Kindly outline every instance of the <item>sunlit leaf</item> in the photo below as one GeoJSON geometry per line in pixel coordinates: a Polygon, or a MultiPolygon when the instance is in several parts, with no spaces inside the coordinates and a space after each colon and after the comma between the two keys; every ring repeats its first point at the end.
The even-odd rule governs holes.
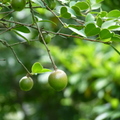
{"type": "Polygon", "coordinates": [[[97,9],[101,7],[101,4],[99,3],[95,3],[97,4],[94,4],[91,6],[92,10],[93,10],[97,9]]]}
{"type": "Polygon", "coordinates": [[[107,16],[110,17],[116,17],[116,18],[120,17],[120,11],[118,10],[113,10],[109,12],[107,16]]]}
{"type": "Polygon", "coordinates": [[[95,17],[90,13],[88,13],[85,18],[85,22],[95,21],[93,20],[95,20],[95,17]]]}
{"type": "Polygon", "coordinates": [[[69,4],[70,7],[74,6],[76,3],[75,1],[71,1],[69,4]]]}
{"type": "Polygon", "coordinates": [[[51,70],[49,69],[43,68],[43,66],[38,62],[37,62],[33,64],[31,69],[33,74],[38,73],[51,72],[51,70]]]}
{"type": "Polygon", "coordinates": [[[105,0],[96,0],[97,3],[99,3],[105,0]]]}
{"type": "Polygon", "coordinates": [[[76,6],[81,10],[85,10],[89,8],[89,4],[86,2],[78,2],[74,5],[76,6]]]}
{"type": "Polygon", "coordinates": [[[106,21],[102,24],[101,28],[107,28],[111,26],[116,25],[116,22],[113,20],[108,20],[110,21],[106,21]]]}
{"type": "Polygon", "coordinates": [[[44,68],[43,68],[41,72],[41,73],[44,72],[51,72],[52,70],[44,68]]]}
{"type": "Polygon", "coordinates": [[[84,30],[79,30],[72,27],[67,27],[75,33],[81,36],[86,37],[86,33],[85,35],[84,30]]]}
{"type": "Polygon", "coordinates": [[[120,26],[118,25],[113,25],[107,28],[110,30],[117,30],[115,31],[120,30],[120,26]]]}
{"type": "Polygon", "coordinates": [[[43,66],[38,62],[37,62],[33,64],[32,67],[32,73],[41,73],[41,72],[43,68],[43,66]]]}

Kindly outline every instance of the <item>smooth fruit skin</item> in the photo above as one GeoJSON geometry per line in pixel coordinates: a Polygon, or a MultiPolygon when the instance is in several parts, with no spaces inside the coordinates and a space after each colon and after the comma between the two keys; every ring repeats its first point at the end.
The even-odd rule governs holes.
{"type": "Polygon", "coordinates": [[[24,9],[26,2],[26,0],[12,0],[11,2],[12,8],[16,11],[22,11],[20,10],[24,9]]]}
{"type": "Polygon", "coordinates": [[[26,91],[28,91],[32,89],[34,83],[33,82],[32,78],[30,77],[25,76],[21,78],[19,82],[19,87],[20,85],[21,90],[26,91]]]}
{"type": "MultiPolygon", "coordinates": [[[[51,40],[51,36],[49,35],[45,35],[44,38],[46,44],[48,44],[51,40]]],[[[43,39],[40,39],[40,42],[44,44],[45,43],[41,40],[43,39]]]]}
{"type": "Polygon", "coordinates": [[[67,86],[68,80],[66,73],[64,71],[57,69],[59,70],[56,70],[52,73],[49,75],[48,81],[51,87],[57,91],[61,91],[62,90],[67,86]]]}

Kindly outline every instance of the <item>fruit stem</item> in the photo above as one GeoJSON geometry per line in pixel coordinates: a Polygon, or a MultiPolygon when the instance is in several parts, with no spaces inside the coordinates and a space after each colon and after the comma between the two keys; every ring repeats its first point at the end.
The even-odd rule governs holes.
{"type": "Polygon", "coordinates": [[[19,63],[20,63],[27,72],[27,73],[30,77],[31,73],[29,71],[20,60],[17,55],[13,48],[5,41],[0,39],[0,42],[7,47],[10,48],[13,54],[18,62],[19,63]]]}

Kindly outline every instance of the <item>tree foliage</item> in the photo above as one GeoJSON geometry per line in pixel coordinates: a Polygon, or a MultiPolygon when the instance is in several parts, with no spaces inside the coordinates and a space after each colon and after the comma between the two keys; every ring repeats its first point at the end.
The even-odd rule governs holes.
{"type": "Polygon", "coordinates": [[[1,0],[0,3],[0,77],[0,119],[3,120],[13,119],[26,120],[94,120],[101,120],[105,119],[116,120],[120,120],[120,101],[119,103],[120,96],[119,92],[120,84],[119,80],[120,76],[119,73],[120,69],[119,60],[120,54],[119,50],[120,34],[120,13],[118,5],[120,2],[113,0],[64,0],[25,0],[25,6],[22,10],[18,11],[12,7],[11,0],[1,0]],[[66,88],[62,92],[57,92],[50,87],[48,83],[48,77],[52,69],[56,69],[58,68],[62,69],[67,73],[69,82],[66,88]],[[19,80],[26,75],[31,76],[34,81],[34,85],[31,91],[25,92],[20,90],[19,85],[19,80]]]}

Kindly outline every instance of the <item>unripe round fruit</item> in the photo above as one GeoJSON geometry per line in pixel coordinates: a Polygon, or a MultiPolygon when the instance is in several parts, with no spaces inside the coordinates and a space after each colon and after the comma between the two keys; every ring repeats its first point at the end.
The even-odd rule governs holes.
{"type": "MultiPolygon", "coordinates": [[[[46,44],[47,44],[51,41],[51,37],[48,33],[48,35],[44,35],[44,39],[46,44]]],[[[40,39],[40,42],[44,44],[44,41],[43,43],[42,39],[40,39]]]]}
{"type": "Polygon", "coordinates": [[[57,91],[60,91],[64,89],[67,85],[68,81],[66,73],[64,71],[57,69],[59,70],[56,70],[49,75],[48,81],[51,87],[57,91]]]}
{"type": "Polygon", "coordinates": [[[26,0],[12,0],[11,2],[12,8],[16,11],[22,11],[20,10],[24,9],[26,2],[26,0]]]}
{"type": "Polygon", "coordinates": [[[26,91],[28,91],[32,89],[34,83],[33,82],[32,78],[30,77],[25,76],[21,78],[19,82],[19,87],[20,85],[21,90],[26,91]]]}
{"type": "Polygon", "coordinates": [[[50,6],[49,4],[50,9],[52,9],[53,10],[56,6],[56,2],[55,1],[51,1],[50,6]]]}

